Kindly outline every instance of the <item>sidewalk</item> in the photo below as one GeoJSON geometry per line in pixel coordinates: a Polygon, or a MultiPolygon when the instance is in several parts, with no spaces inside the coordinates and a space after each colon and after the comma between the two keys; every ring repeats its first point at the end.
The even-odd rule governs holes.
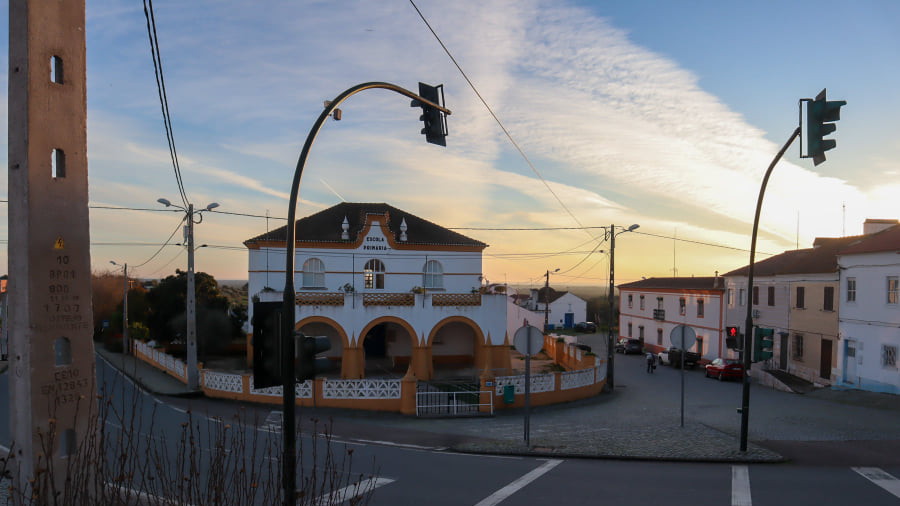
{"type": "MultiPolygon", "coordinates": [[[[616,400],[625,394],[618,392],[575,403],[532,409],[534,416],[549,415],[558,423],[532,423],[531,449],[524,445],[522,409],[503,411],[493,417],[460,419],[424,419],[389,413],[377,413],[335,409],[317,409],[317,417],[332,419],[340,437],[347,439],[369,439],[378,434],[377,440],[389,440],[396,435],[406,443],[444,447],[449,450],[470,453],[566,457],[711,462],[781,462],[785,460],[780,454],[751,443],[747,452],[740,452],[735,437],[700,423],[690,421],[681,429],[678,418],[668,419],[654,415],[652,424],[585,422],[576,412],[579,404],[613,410],[618,408],[616,400]]],[[[97,353],[151,393],[170,396],[200,396],[203,392],[193,392],[177,379],[133,357],[111,352],[98,346],[97,353]]]]}
{"type": "Polygon", "coordinates": [[[178,397],[195,397],[202,396],[202,390],[190,390],[186,385],[176,378],[134,357],[106,350],[101,344],[94,347],[97,355],[115,368],[121,371],[147,391],[154,394],[178,397]]]}

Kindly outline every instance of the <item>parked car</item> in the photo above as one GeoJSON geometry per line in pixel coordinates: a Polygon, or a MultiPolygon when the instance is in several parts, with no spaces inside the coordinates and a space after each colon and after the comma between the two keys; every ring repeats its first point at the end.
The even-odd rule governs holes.
{"type": "Polygon", "coordinates": [[[579,332],[595,333],[597,330],[597,325],[593,322],[580,322],[575,325],[574,329],[579,332]]]}
{"type": "Polygon", "coordinates": [[[657,361],[659,365],[671,365],[671,361],[669,355],[669,350],[662,350],[657,355],[657,361]]]}
{"type": "MultiPolygon", "coordinates": [[[[666,352],[666,362],[674,367],[681,367],[682,350],[675,347],[671,347],[666,352]]],[[[688,351],[684,353],[684,366],[687,368],[694,368],[699,363],[701,356],[697,353],[688,351]]]]}
{"type": "Polygon", "coordinates": [[[639,339],[627,338],[622,338],[615,346],[615,350],[617,353],[630,354],[643,354],[643,347],[642,343],[639,339]]]}
{"type": "Polygon", "coordinates": [[[707,365],[706,366],[705,377],[714,377],[721,381],[728,378],[732,378],[739,379],[743,378],[744,370],[743,364],[737,359],[721,358],[717,358],[707,365]]]}

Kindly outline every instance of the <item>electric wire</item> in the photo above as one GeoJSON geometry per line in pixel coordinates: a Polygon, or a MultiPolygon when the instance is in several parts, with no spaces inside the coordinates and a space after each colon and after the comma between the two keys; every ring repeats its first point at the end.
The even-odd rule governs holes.
{"type": "Polygon", "coordinates": [[[161,251],[166,247],[182,225],[185,221],[188,215],[185,215],[179,222],[173,231],[167,239],[154,254],[141,264],[135,265],[133,267],[134,269],[144,266],[158,256],[161,251]]]}
{"type": "Polygon", "coordinates": [[[511,134],[480,93],[477,88],[465,72],[426,18],[417,6],[413,0],[409,0],[411,4],[430,31],[478,98],[523,159],[547,189],[554,197],[560,205],[579,226],[583,230],[590,236],[594,238],[587,229],[552,188],[524,151],[515,140],[511,134]]]}
{"type": "Polygon", "coordinates": [[[161,58],[159,50],[158,39],[152,0],[144,0],[143,5],[147,25],[148,35],[156,80],[157,88],[163,117],[169,151],[172,162],[179,193],[185,208],[188,208],[188,198],[184,187],[175,145],[168,103],[161,58]]]}

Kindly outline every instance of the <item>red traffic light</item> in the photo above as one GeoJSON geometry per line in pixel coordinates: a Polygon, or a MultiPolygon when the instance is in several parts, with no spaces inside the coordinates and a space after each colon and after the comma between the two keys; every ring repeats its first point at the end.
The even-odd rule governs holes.
{"type": "Polygon", "coordinates": [[[738,327],[736,326],[726,326],[725,331],[726,329],[726,336],[734,338],[738,337],[739,333],[738,327]]]}

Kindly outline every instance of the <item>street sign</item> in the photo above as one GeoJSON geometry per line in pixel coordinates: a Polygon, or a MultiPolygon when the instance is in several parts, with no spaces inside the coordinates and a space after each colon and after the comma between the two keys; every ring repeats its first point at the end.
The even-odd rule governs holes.
{"type": "Polygon", "coordinates": [[[670,333],[670,341],[673,346],[682,350],[686,350],[693,346],[696,342],[696,333],[692,327],[684,325],[677,325],[670,333]]]}
{"type": "Polygon", "coordinates": [[[543,346],[543,333],[536,327],[529,325],[525,325],[518,329],[514,335],[514,348],[520,353],[525,356],[533,356],[540,352],[543,346]]]}

